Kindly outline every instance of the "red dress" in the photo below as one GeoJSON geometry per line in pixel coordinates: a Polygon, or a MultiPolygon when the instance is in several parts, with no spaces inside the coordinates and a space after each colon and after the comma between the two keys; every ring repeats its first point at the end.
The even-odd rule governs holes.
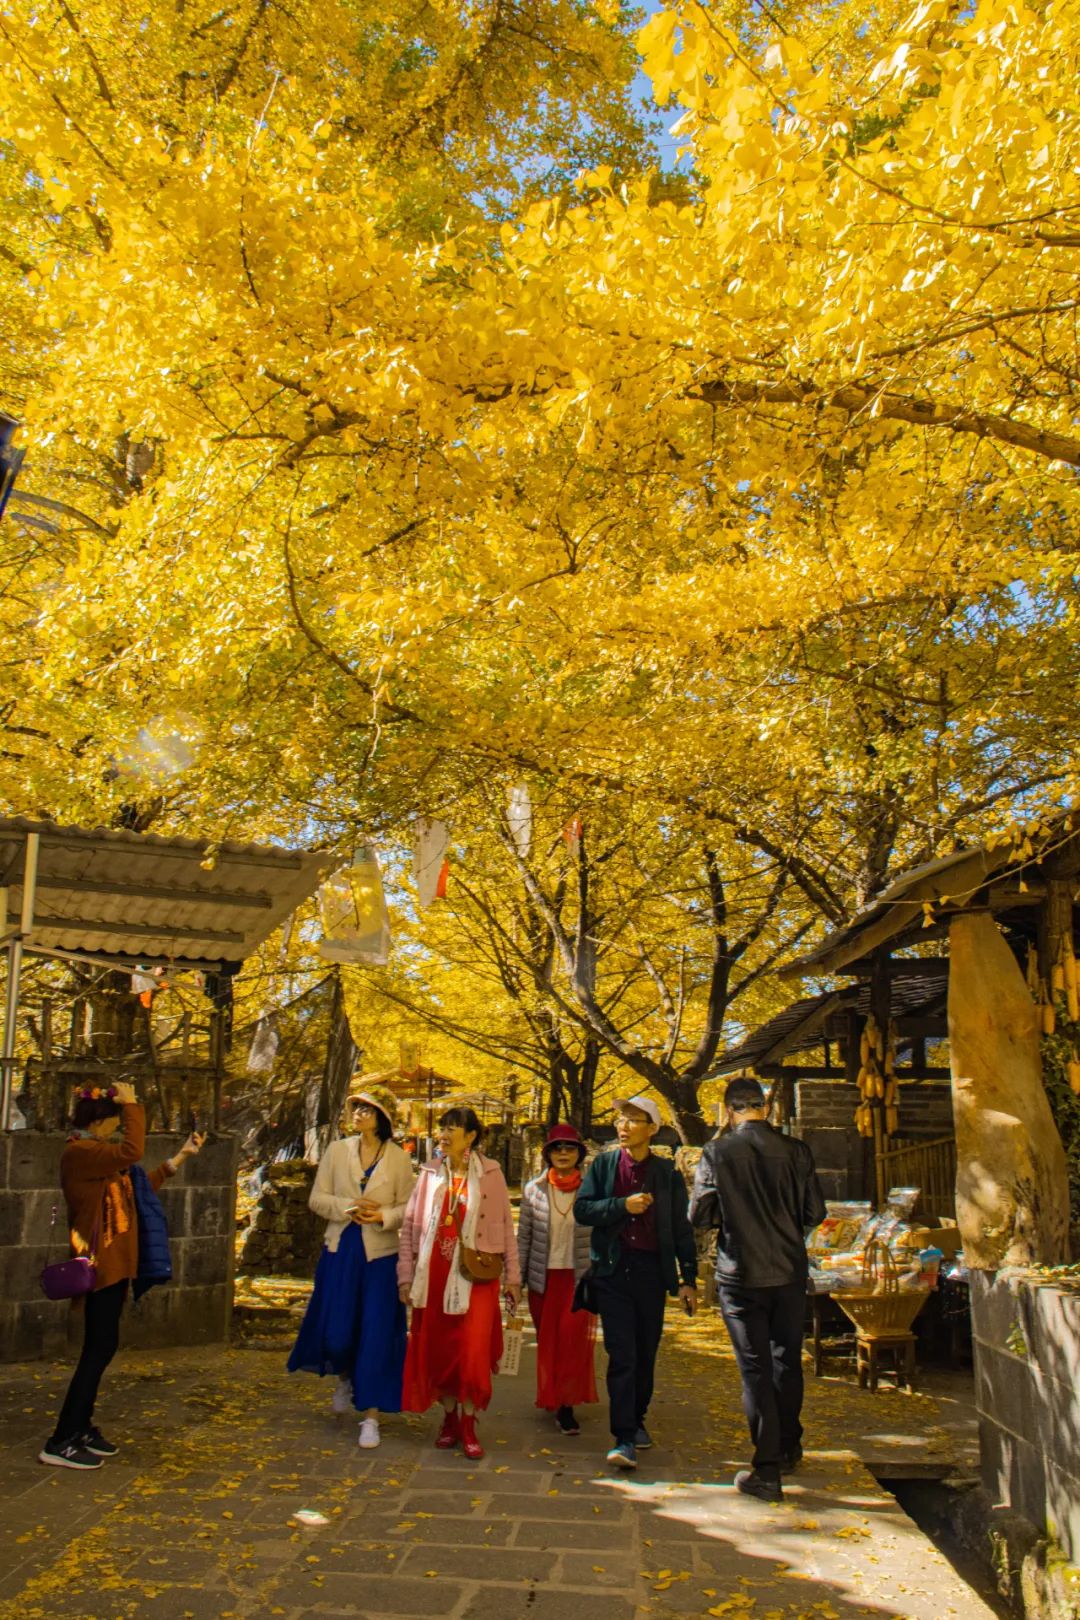
{"type": "MultiPolygon", "coordinates": [[[[430,1263],[427,1306],[413,1309],[405,1362],[402,1410],[422,1413],[446,1395],[479,1411],[486,1409],[492,1397],[492,1376],[502,1355],[503,1343],[499,1280],[472,1284],[469,1308],[464,1315],[448,1315],[443,1308],[444,1291],[451,1265],[455,1263],[456,1231],[446,1225],[449,1203],[449,1188],[444,1197],[430,1263]]],[[[464,1203],[458,1205],[462,1216],[466,1207],[464,1203]]]]}
{"type": "Polygon", "coordinates": [[[563,1407],[597,1402],[594,1360],[596,1317],[588,1311],[571,1312],[575,1285],[574,1269],[547,1269],[545,1291],[541,1294],[529,1289],[529,1308],[537,1334],[537,1407],[554,1412],[563,1407]]]}

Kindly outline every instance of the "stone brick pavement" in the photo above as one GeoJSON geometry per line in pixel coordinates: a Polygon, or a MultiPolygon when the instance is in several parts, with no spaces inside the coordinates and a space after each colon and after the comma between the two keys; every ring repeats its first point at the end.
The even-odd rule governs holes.
{"type": "Polygon", "coordinates": [[[971,1426],[964,1402],[883,1391],[873,1398],[844,1379],[809,1380],[807,1462],[778,1509],[739,1498],[729,1483],[746,1452],[736,1373],[716,1318],[670,1324],[652,1419],[658,1444],[629,1479],[606,1471],[602,1408],[589,1409],[582,1437],[565,1441],[533,1407],[528,1352],[519,1378],[497,1380],[495,1403],[480,1427],[489,1453],[479,1465],[433,1449],[434,1418],[387,1419],[378,1452],[358,1451],[355,1426],[329,1416],[329,1382],[284,1374],[284,1354],[249,1349],[125,1353],[111,1370],[98,1416],[122,1453],[93,1475],[46,1469],[34,1460],[65,1379],[64,1366],[6,1367],[0,1399],[0,1618],[71,1616],[92,1620],[239,1620],[255,1617],[359,1616],[366,1620],[639,1620],[703,1616],[750,1620],[851,1620],[858,1616],[983,1620],[992,1614],[869,1474],[860,1457],[899,1459],[893,1472],[935,1460],[941,1467],[970,1456],[971,1426]],[[301,1506],[318,1510],[330,1520],[324,1529],[299,1529],[290,1517],[301,1506]]]}

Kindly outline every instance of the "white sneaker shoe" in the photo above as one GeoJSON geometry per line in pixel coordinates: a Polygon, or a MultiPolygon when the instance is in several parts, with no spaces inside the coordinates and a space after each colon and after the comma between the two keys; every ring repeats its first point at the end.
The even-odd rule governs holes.
{"type": "Polygon", "coordinates": [[[347,1416],[352,1409],[352,1385],[350,1380],[340,1376],[332,1395],[331,1405],[333,1413],[339,1417],[347,1416]]]}
{"type": "Polygon", "coordinates": [[[366,1418],[361,1421],[358,1440],[359,1447],[366,1449],[372,1449],[380,1445],[380,1432],[378,1420],[373,1418],[366,1418]]]}

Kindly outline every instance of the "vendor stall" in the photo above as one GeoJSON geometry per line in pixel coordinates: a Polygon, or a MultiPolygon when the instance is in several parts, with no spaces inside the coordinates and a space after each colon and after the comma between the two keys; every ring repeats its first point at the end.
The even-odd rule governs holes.
{"type": "Polygon", "coordinates": [[[875,1212],[869,1201],[828,1201],[826,1217],[807,1239],[815,1375],[822,1373],[824,1301],[831,1299],[855,1328],[856,1365],[860,1384],[875,1390],[882,1359],[893,1358],[898,1382],[913,1388],[915,1363],[914,1323],[937,1285],[943,1264],[948,1258],[951,1276],[963,1269],[955,1227],[931,1229],[917,1224],[914,1216],[922,1193],[918,1187],[895,1187],[888,1192],[882,1211],[875,1212]]]}

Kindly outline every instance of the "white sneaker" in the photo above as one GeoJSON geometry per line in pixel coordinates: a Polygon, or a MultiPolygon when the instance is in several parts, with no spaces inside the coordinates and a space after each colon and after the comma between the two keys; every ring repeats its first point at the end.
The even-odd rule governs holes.
{"type": "Polygon", "coordinates": [[[359,1448],[370,1449],[380,1446],[380,1432],[378,1420],[371,1418],[366,1418],[361,1421],[358,1440],[359,1448]]]}
{"type": "Polygon", "coordinates": [[[333,1413],[340,1417],[348,1415],[352,1408],[352,1385],[350,1380],[340,1376],[332,1395],[331,1405],[333,1413]]]}

